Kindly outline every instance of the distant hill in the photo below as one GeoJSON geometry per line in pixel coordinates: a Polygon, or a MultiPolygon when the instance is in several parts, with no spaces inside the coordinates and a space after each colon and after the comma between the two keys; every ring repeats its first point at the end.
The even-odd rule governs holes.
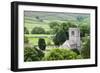
{"type": "Polygon", "coordinates": [[[90,14],[80,13],[71,13],[57,12],[45,12],[31,11],[25,11],[24,13],[26,21],[27,20],[37,20],[37,19],[42,21],[43,20],[58,20],[62,21],[71,20],[81,20],[86,18],[89,19],[90,18],[90,14]]]}

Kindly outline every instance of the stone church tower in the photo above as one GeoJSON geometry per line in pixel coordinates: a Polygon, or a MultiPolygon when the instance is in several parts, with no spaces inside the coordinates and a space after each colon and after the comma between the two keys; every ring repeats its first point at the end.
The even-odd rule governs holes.
{"type": "Polygon", "coordinates": [[[77,49],[79,50],[81,46],[80,43],[81,43],[80,38],[80,29],[78,28],[69,28],[69,40],[66,40],[63,45],[60,46],[60,48],[64,48],[77,49]]]}
{"type": "Polygon", "coordinates": [[[80,49],[80,29],[78,28],[69,28],[69,41],[71,48],[76,49],[74,48],[79,49],[80,49]]]}

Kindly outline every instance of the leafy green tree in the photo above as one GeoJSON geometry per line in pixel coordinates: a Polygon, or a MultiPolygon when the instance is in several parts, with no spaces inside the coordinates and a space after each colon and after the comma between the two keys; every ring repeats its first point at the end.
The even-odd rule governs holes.
{"type": "Polygon", "coordinates": [[[68,41],[69,33],[68,32],[69,28],[76,27],[77,27],[74,23],[70,22],[64,23],[66,22],[62,23],[63,24],[59,25],[58,29],[56,28],[53,30],[56,30],[57,29],[57,31],[54,32],[56,32],[53,40],[54,44],[60,46],[58,45],[62,45],[67,39],[68,41]]]}
{"type": "Polygon", "coordinates": [[[73,28],[78,26],[74,24],[76,23],[69,22],[68,20],[68,22],[64,22],[60,25],[60,29],[64,31],[66,34],[67,39],[66,37],[67,41],[69,39],[68,36],[69,38],[69,33],[68,32],[69,28],[73,28]]]}
{"type": "Polygon", "coordinates": [[[62,49],[58,48],[54,48],[54,49],[49,50],[51,51],[46,52],[44,57],[43,60],[64,60],[77,59],[77,54],[74,52],[68,49],[64,49],[60,48],[62,49]]]}
{"type": "Polygon", "coordinates": [[[24,50],[24,59],[25,63],[27,60],[28,62],[31,61],[39,61],[43,59],[41,58],[45,55],[44,54],[41,50],[36,49],[38,48],[25,47],[24,50]]]}
{"type": "Polygon", "coordinates": [[[41,50],[45,50],[46,48],[46,43],[44,39],[40,38],[38,42],[38,45],[41,50]]]}
{"type": "Polygon", "coordinates": [[[82,23],[84,24],[80,24],[79,27],[81,32],[80,36],[81,34],[81,37],[85,37],[87,34],[89,37],[90,31],[90,25],[88,24],[82,23]]]}
{"type": "Polygon", "coordinates": [[[84,37],[82,43],[83,41],[82,45],[81,52],[82,57],[86,59],[89,58],[90,58],[90,38],[91,37],[88,36],[84,37]]]}
{"type": "Polygon", "coordinates": [[[43,59],[41,58],[45,55],[44,54],[41,50],[36,49],[38,48],[25,47],[24,52],[24,61],[39,61],[43,59]]]}
{"type": "Polygon", "coordinates": [[[52,27],[52,29],[59,26],[60,25],[56,22],[50,22],[49,25],[51,29],[52,27]]]}
{"type": "Polygon", "coordinates": [[[29,34],[29,32],[27,28],[25,26],[24,28],[24,34],[29,34]]]}
{"type": "Polygon", "coordinates": [[[33,34],[45,34],[45,30],[43,28],[39,27],[34,27],[31,32],[33,34]]]}
{"type": "Polygon", "coordinates": [[[51,34],[54,34],[58,32],[59,31],[59,27],[60,27],[58,22],[51,22],[50,21],[49,26],[51,28],[51,32],[50,30],[51,34]]]}
{"type": "Polygon", "coordinates": [[[68,31],[70,27],[71,28],[77,27],[78,26],[74,23],[69,21],[67,22],[63,22],[60,26],[60,28],[64,30],[64,31],[68,31]]]}
{"type": "Polygon", "coordinates": [[[53,41],[55,45],[59,46],[63,44],[65,42],[67,37],[66,34],[63,30],[58,31],[60,32],[56,32],[58,33],[54,36],[53,41]]]}

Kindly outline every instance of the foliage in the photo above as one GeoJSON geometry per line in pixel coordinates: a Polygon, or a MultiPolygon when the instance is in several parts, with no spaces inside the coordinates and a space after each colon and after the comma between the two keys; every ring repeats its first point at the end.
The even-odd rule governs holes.
{"type": "Polygon", "coordinates": [[[70,22],[66,22],[68,23],[62,23],[60,26],[58,31],[56,31],[56,34],[53,40],[55,45],[59,45],[58,46],[63,44],[68,38],[68,31],[69,27],[76,27],[76,25],[70,22]]]}
{"type": "Polygon", "coordinates": [[[55,34],[58,30],[59,32],[59,26],[60,26],[58,22],[51,22],[50,21],[49,26],[51,29],[50,33],[53,34],[55,34]]]}
{"type": "Polygon", "coordinates": [[[83,59],[83,58],[80,54],[79,56],[78,54],[77,59],[83,59]]]}
{"type": "Polygon", "coordinates": [[[83,58],[90,58],[90,38],[91,37],[88,36],[84,37],[82,43],[83,41],[82,45],[81,54],[83,58]]]}
{"type": "Polygon", "coordinates": [[[47,45],[52,45],[52,43],[49,39],[47,42],[47,45]]]}
{"type": "Polygon", "coordinates": [[[90,28],[89,24],[80,24],[79,26],[81,33],[80,32],[81,37],[85,37],[85,36],[90,34],[90,28]]]}
{"type": "Polygon", "coordinates": [[[63,22],[61,25],[61,29],[65,30],[63,31],[68,31],[70,27],[71,28],[77,27],[78,26],[74,23],[69,21],[67,22],[63,22]]]}
{"type": "Polygon", "coordinates": [[[44,60],[64,60],[77,59],[77,54],[74,52],[68,49],[65,49],[56,48],[52,49],[45,53],[45,55],[43,59],[44,60]]]}
{"type": "Polygon", "coordinates": [[[53,40],[56,46],[57,44],[58,46],[63,44],[67,39],[68,41],[69,36],[68,31],[70,27],[77,27],[74,23],[70,22],[65,23],[64,21],[63,23],[60,24],[62,25],[57,25],[57,22],[56,24],[55,22],[56,26],[52,27],[54,26],[52,26],[51,30],[52,28],[55,33],[55,36],[53,40]]]}
{"type": "Polygon", "coordinates": [[[53,41],[55,45],[59,46],[63,44],[65,42],[67,37],[66,34],[63,30],[58,31],[60,32],[56,32],[58,33],[54,36],[53,41]]]}
{"type": "Polygon", "coordinates": [[[54,28],[59,26],[60,25],[56,22],[50,22],[49,24],[50,28],[54,28]]]}
{"type": "Polygon", "coordinates": [[[34,47],[34,48],[29,47],[25,47],[24,50],[24,61],[40,61],[44,55],[44,53],[40,50],[38,50],[38,49],[34,47]]]}
{"type": "Polygon", "coordinates": [[[38,43],[39,49],[44,50],[45,50],[46,46],[45,40],[41,38],[38,40],[38,43]]]}
{"type": "Polygon", "coordinates": [[[29,42],[28,37],[24,37],[24,43],[28,43],[29,42]]]}
{"type": "Polygon", "coordinates": [[[69,35],[68,30],[69,32],[69,28],[74,28],[78,26],[74,23],[69,21],[68,22],[64,22],[60,25],[60,29],[64,31],[66,34],[66,40],[70,39],[69,38],[69,35]]]}
{"type": "Polygon", "coordinates": [[[77,49],[72,49],[73,52],[75,52],[79,55],[80,55],[80,51],[77,49]]]}
{"type": "Polygon", "coordinates": [[[45,30],[43,28],[39,27],[34,27],[31,32],[33,34],[45,34],[45,30]]]}
{"type": "Polygon", "coordinates": [[[24,34],[29,34],[29,32],[27,28],[25,26],[24,28],[24,34]]]}

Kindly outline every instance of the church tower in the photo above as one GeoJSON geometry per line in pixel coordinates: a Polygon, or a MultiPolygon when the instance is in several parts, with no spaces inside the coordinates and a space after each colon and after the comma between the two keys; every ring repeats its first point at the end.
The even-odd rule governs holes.
{"type": "Polygon", "coordinates": [[[69,39],[70,47],[73,49],[78,49],[79,51],[80,47],[80,29],[78,28],[69,28],[69,39]]]}

